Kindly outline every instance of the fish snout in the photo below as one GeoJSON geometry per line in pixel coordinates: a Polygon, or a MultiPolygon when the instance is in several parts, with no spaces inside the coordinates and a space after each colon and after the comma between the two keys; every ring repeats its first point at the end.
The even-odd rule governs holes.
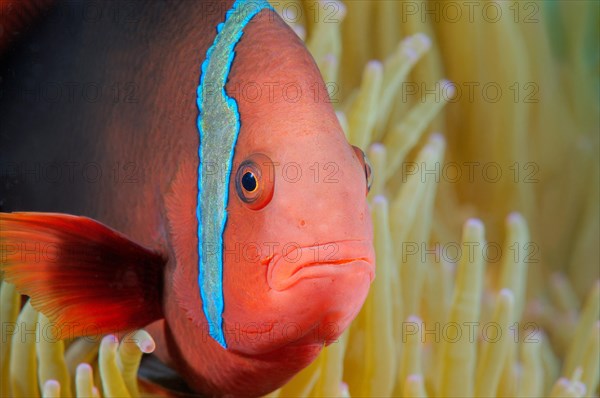
{"type": "Polygon", "coordinates": [[[375,257],[372,242],[368,240],[343,240],[306,246],[290,243],[281,252],[274,255],[267,263],[267,281],[270,288],[279,291],[286,290],[302,280],[329,277],[342,273],[366,273],[372,282],[375,275],[375,257]]]}

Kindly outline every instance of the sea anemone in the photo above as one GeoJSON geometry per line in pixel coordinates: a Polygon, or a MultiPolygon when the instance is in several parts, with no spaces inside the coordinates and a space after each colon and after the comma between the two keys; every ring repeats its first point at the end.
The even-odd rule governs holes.
{"type": "MultiPolygon", "coordinates": [[[[349,141],[365,150],[372,164],[374,179],[369,197],[374,221],[377,275],[361,313],[339,340],[325,348],[315,361],[270,397],[311,396],[597,396],[600,371],[599,201],[600,187],[598,38],[600,3],[594,1],[573,3],[542,1],[507,2],[379,1],[281,0],[272,2],[280,14],[306,43],[321,71],[349,141]]],[[[152,352],[154,341],[142,330],[118,345],[113,335],[100,342],[23,338],[6,324],[44,331],[45,318],[26,303],[19,315],[20,298],[11,285],[2,284],[2,396],[98,396],[138,396],[136,373],[142,352],[152,352]]]]}

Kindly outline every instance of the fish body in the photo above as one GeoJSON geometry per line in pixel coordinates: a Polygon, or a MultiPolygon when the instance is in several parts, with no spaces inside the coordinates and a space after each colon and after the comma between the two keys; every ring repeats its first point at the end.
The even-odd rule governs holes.
{"type": "MultiPolygon", "coordinates": [[[[182,3],[164,10],[159,3],[133,4],[130,17],[138,21],[133,27],[111,17],[92,24],[75,16],[85,6],[59,6],[3,64],[4,72],[14,76],[3,82],[2,117],[3,184],[0,246],[5,277],[32,298],[33,304],[55,320],[81,324],[70,332],[78,335],[90,334],[86,327],[93,323],[97,334],[148,326],[158,341],[157,357],[180,372],[193,390],[211,395],[260,395],[276,389],[313,360],[325,344],[335,342],[361,308],[374,275],[371,223],[366,199],[368,166],[360,150],[347,144],[316,66],[303,44],[265,2],[223,2],[182,3]],[[117,90],[117,98],[130,96],[131,103],[110,98],[97,102],[41,101],[44,91],[25,96],[24,88],[50,82],[94,82],[101,87],[131,83],[132,92],[117,90]],[[54,180],[42,176],[54,164],[69,163],[73,173],[54,180]],[[40,242],[51,253],[32,260],[24,252],[40,242]],[[41,68],[26,67],[34,50],[41,68]],[[58,23],[66,17],[69,29],[57,29],[58,23]],[[220,38],[225,45],[221,55],[217,49],[220,38]],[[105,178],[91,175],[95,166],[105,178]],[[6,213],[25,210],[45,213],[6,213]],[[77,166],[88,173],[78,177],[77,166]]],[[[107,15],[119,15],[119,1],[106,6],[107,15]]]]}

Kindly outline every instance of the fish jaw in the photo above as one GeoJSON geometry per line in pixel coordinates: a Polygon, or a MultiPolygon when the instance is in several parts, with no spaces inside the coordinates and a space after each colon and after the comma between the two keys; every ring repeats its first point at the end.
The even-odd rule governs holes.
{"type": "Polygon", "coordinates": [[[369,280],[373,281],[375,275],[374,256],[372,244],[365,240],[345,240],[307,246],[296,246],[283,255],[277,254],[271,257],[267,264],[267,282],[270,288],[277,291],[281,291],[289,289],[304,279],[324,278],[331,277],[344,272],[364,273],[369,275],[369,280]]]}
{"type": "Polygon", "coordinates": [[[322,347],[336,341],[360,311],[368,293],[369,287],[375,275],[375,256],[373,247],[370,239],[348,239],[313,245],[298,245],[284,253],[280,251],[264,258],[253,266],[263,268],[262,278],[264,289],[258,294],[260,299],[245,303],[241,294],[237,299],[226,302],[224,321],[224,327],[228,332],[228,350],[245,356],[262,357],[275,353],[287,347],[322,347]]]}

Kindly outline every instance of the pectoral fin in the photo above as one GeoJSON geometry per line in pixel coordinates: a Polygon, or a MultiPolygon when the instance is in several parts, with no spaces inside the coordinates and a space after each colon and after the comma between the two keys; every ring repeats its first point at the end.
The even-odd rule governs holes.
{"type": "Polygon", "coordinates": [[[164,257],[135,243],[123,235],[96,221],[89,218],[57,213],[0,213],[0,268],[4,273],[5,280],[14,284],[21,293],[30,296],[32,305],[56,324],[53,334],[65,337],[100,335],[142,327],[163,317],[162,308],[162,293],[164,257]]]}

